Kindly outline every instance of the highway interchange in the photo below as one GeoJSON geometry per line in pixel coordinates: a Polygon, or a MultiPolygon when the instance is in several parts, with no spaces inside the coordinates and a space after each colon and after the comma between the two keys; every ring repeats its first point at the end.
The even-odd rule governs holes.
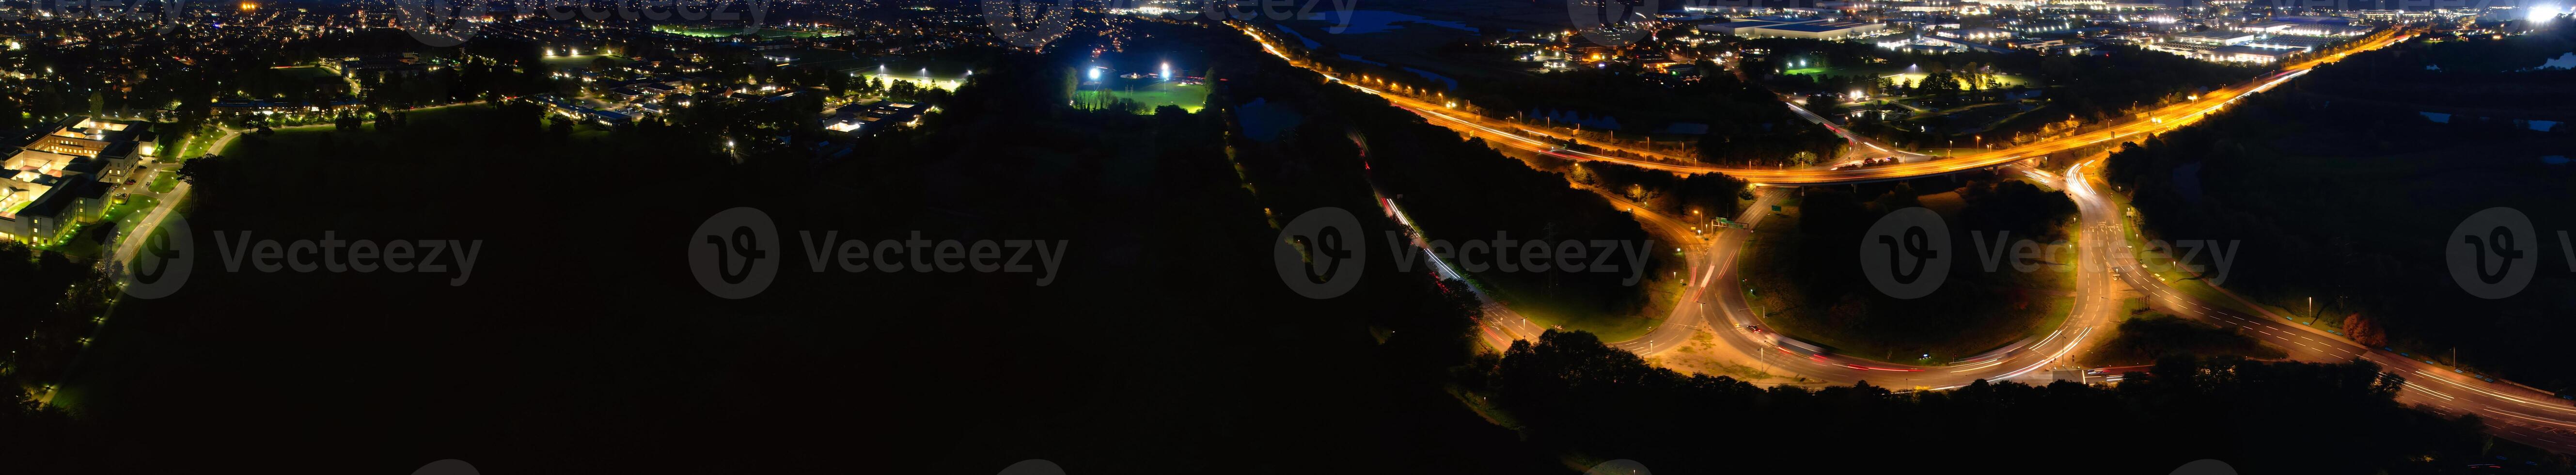
{"type": "MultiPolygon", "coordinates": [[[[1785,193],[1779,187],[1897,180],[1981,169],[2009,171],[2062,190],[2078,204],[2080,219],[2075,304],[2065,323],[2045,336],[1950,365],[1924,366],[1882,362],[1808,350],[1769,332],[1758,332],[1759,318],[1750,312],[1734,264],[1752,234],[1750,230],[1711,226],[1705,236],[1680,220],[1656,214],[1615,194],[1594,190],[1666,242],[1683,243],[1691,276],[1675,310],[1645,335],[1608,344],[1646,357],[1674,350],[1704,331],[1714,336],[1713,351],[1721,358],[1760,363],[1766,372],[1787,373],[1822,383],[1847,384],[1862,381],[1902,390],[1955,388],[1977,380],[2045,383],[2059,378],[2052,370],[2070,370],[2080,380],[2118,381],[2119,373],[2073,366],[2070,359],[2122,308],[2123,292],[2133,292],[2159,311],[2222,325],[2285,350],[2291,360],[2328,363],[2365,359],[2407,379],[2398,400],[2449,415],[2478,414],[2496,436],[2553,451],[2576,454],[2576,405],[2541,391],[2499,380],[2492,382],[2386,349],[2375,349],[2246,303],[2256,316],[2223,302],[2205,302],[2182,293],[2154,273],[2141,272],[2137,252],[2127,244],[2121,206],[2097,187],[2100,158],[2092,159],[2058,173],[2034,169],[2025,160],[2169,131],[2192,123],[2244,97],[2270,89],[2345,56],[2402,42],[2412,35],[2390,35],[2352,49],[2300,61],[2242,84],[2219,89],[2094,130],[1993,151],[1943,159],[1899,149],[1834,128],[1855,144],[1902,157],[1901,163],[1857,168],[1748,169],[1703,165],[1689,159],[1604,144],[1587,144],[1609,155],[1560,147],[1566,137],[1458,111],[1448,104],[1433,104],[1316,71],[1328,79],[1386,99],[1393,105],[1424,116],[1429,122],[1506,147],[1570,159],[1602,161],[1683,173],[1721,173],[1757,183],[1757,199],[1733,220],[1749,227],[1758,225],[1785,193]]],[[[1488,314],[1479,331],[1493,348],[1508,348],[1513,340],[1534,340],[1545,329],[1479,292],[1488,314]]],[[[1284,54],[1263,34],[1247,26],[1241,29],[1266,50],[1301,67],[1315,67],[1284,54]]],[[[1409,226],[1393,199],[1379,201],[1409,226]]],[[[1803,117],[1822,123],[1822,119],[1790,104],[1803,117]]],[[[1433,258],[1441,273],[1457,274],[1433,258]]]]}

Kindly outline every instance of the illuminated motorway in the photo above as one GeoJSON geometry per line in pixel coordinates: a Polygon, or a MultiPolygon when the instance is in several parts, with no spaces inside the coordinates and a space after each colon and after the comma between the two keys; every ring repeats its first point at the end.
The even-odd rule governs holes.
{"type": "MultiPolygon", "coordinates": [[[[1864,381],[1898,390],[1955,388],[1977,380],[2000,381],[2028,378],[2028,382],[2043,383],[2053,379],[2052,369],[2079,369],[2068,360],[2119,307],[2118,290],[2109,273],[2105,254],[2099,249],[2080,249],[2076,294],[2071,316],[2061,326],[2041,335],[2010,344],[1991,352],[1939,365],[1918,365],[1883,362],[1825,352],[1766,330],[1751,312],[1734,265],[1751,233],[1748,229],[1723,229],[1706,252],[1708,275],[1694,280],[1682,308],[1699,311],[1697,315],[1679,313],[1645,337],[1616,345],[1650,356],[1670,348],[1665,342],[1690,337],[1689,329],[1705,328],[1711,331],[1723,357],[1740,357],[1765,367],[1766,372],[1786,373],[1829,384],[1849,384],[1864,381]],[[1648,345],[1630,343],[1642,340],[1648,345]]],[[[1785,193],[1777,188],[1764,188],[1761,197],[1739,221],[1755,223],[1770,212],[1768,206],[1785,193]]],[[[2087,215],[2105,220],[2116,216],[2105,209],[2087,215]]],[[[2107,238],[2088,230],[2084,242],[2107,238]]],[[[2054,176],[2035,172],[2034,176],[2052,180],[2054,176]]]]}
{"type": "MultiPolygon", "coordinates": [[[[2289,317],[2258,309],[2255,316],[2222,303],[2202,302],[2175,289],[2164,278],[2150,272],[2119,272],[2117,276],[2125,286],[2137,289],[2157,310],[2222,325],[2285,350],[2289,359],[2308,362],[2337,363],[2360,359],[2379,364],[2383,370],[2407,378],[2398,398],[2401,403],[2420,405],[2449,416],[2473,414],[2482,418],[2492,434],[2532,446],[2564,453],[2576,453],[2576,405],[2543,392],[2499,379],[2492,382],[2386,349],[2373,349],[2313,326],[2296,323],[2289,317]]],[[[2134,250],[2126,248],[2123,223],[2115,218],[2108,222],[2092,219],[2094,209],[2112,209],[2115,205],[2098,188],[2088,171],[2100,169],[2098,159],[2070,169],[2067,193],[2086,209],[2088,237],[2103,232],[2124,243],[2122,252],[2115,252],[2114,265],[2124,269],[2140,269],[2134,250]]],[[[2224,294],[2248,308],[2262,309],[2231,294],[2224,294]]]]}
{"type": "MultiPolygon", "coordinates": [[[[1783,343],[1776,334],[1754,330],[1760,325],[1748,309],[1735,263],[1752,235],[1750,230],[1724,227],[1702,227],[1706,234],[1694,232],[1692,224],[1655,213],[1614,194],[1593,190],[1614,206],[1630,213],[1661,241],[1682,243],[1690,273],[1683,293],[1672,314],[1641,336],[1605,344],[1648,357],[1678,348],[1702,331],[1712,334],[1714,356],[1765,365],[1772,372],[1801,376],[1817,384],[1848,384],[1865,381],[1897,389],[1949,389],[1979,380],[2002,381],[2023,378],[2042,384],[2054,378],[2048,369],[2080,369],[2066,361],[2119,306],[2105,256],[2099,249],[2082,250],[2077,300],[2071,319],[2047,335],[2019,341],[1988,354],[1943,366],[1894,364],[1800,348],[1797,343],[1783,343]]],[[[1535,340],[1545,329],[1479,292],[1487,316],[1480,325],[1482,340],[1497,350],[1508,348],[1513,340],[1535,340]]],[[[1785,194],[1780,188],[1765,188],[1734,221],[1756,227],[1785,194]]],[[[1411,221],[1392,200],[1380,199],[1390,215],[1410,227],[1411,221]]],[[[1459,275],[1432,255],[1435,271],[1454,279],[1459,275]]],[[[2087,233],[2086,242],[2105,242],[2114,236],[2087,233]]],[[[2106,209],[2091,216],[2106,221],[2116,216],[2106,209]]],[[[2035,172],[2033,176],[2054,179],[2053,175],[2035,172]]]]}
{"type": "MultiPolygon", "coordinates": [[[[1328,79],[1383,98],[1445,127],[1519,149],[1567,158],[1615,162],[1651,169],[1696,173],[1716,172],[1768,185],[1829,184],[1892,180],[2009,165],[2037,181],[2057,184],[2080,205],[2081,225],[2076,304],[2065,324],[2045,335],[1949,365],[1920,366],[1871,361],[1809,349],[1807,344],[1756,329],[1759,321],[1749,311],[1734,265],[1751,233],[1744,229],[1716,228],[1703,238],[1691,226],[1651,212],[1614,194],[1600,193],[1605,199],[1635,215],[1649,230],[1672,242],[1684,242],[1691,276],[1673,313],[1642,337],[1607,343],[1646,357],[1671,350],[1701,331],[1713,333],[1722,357],[1758,361],[1764,370],[1797,375],[1831,385],[1865,381],[1896,389],[1950,389],[1976,380],[2003,381],[2024,378],[2043,383],[2057,378],[2046,369],[2080,369],[2067,361],[2120,306],[2117,291],[2136,290],[2158,310],[2225,325],[2285,350],[2289,359],[2313,362],[2371,361],[2407,379],[2398,401],[2449,415],[2478,414],[2494,435],[2552,451],[2576,453],[2576,406],[2541,391],[2504,381],[2484,379],[2390,350],[2372,348],[2263,310],[2254,315],[2188,297],[2152,273],[2113,271],[2140,268],[2134,249],[2128,248],[2117,206],[2097,190],[2088,168],[2098,169],[2099,159],[2067,169],[2064,178],[2015,165],[2026,159],[2168,131],[2191,124],[2249,94],[2260,93],[2343,57],[2405,41],[2412,35],[2394,35],[2344,52],[2303,60],[2239,85],[2227,87],[2094,131],[1945,160],[1892,148],[1834,128],[1854,143],[1904,158],[1904,163],[1856,169],[1747,169],[1700,165],[1686,158],[1593,143],[1613,155],[1557,147],[1564,137],[1454,111],[1448,104],[1430,104],[1324,74],[1328,79]]],[[[1499,350],[1514,340],[1534,340],[1544,329],[1486,297],[1487,318],[1480,329],[1485,341],[1499,350]]],[[[1757,225],[1783,193],[1768,186],[1736,221],[1757,225]]],[[[2096,368],[2077,378],[2116,381],[2122,376],[2096,368]]],[[[1244,31],[1273,54],[1288,57],[1248,27],[1244,31]]],[[[1822,119],[1792,105],[1793,110],[1815,122],[1822,119]]],[[[1392,201],[1384,201],[1390,213],[1400,215],[1392,201]]]]}
{"type": "MultiPolygon", "coordinates": [[[[1563,136],[1455,110],[1451,103],[1434,104],[1368,86],[1384,80],[1360,76],[1354,80],[1313,69],[1314,65],[1288,56],[1264,35],[1246,25],[1236,25],[1266,51],[1332,80],[1387,100],[1399,107],[1422,115],[1435,124],[1508,146],[1574,159],[1615,162],[1644,168],[1689,173],[1721,173],[1752,182],[1779,185],[1852,183],[1896,180],[1994,167],[2043,156],[2175,129],[2192,123],[2250,94],[2262,92],[2304,74],[2319,64],[2331,63],[2356,52],[2373,50],[2406,40],[2412,35],[2394,35],[2341,52],[2298,61],[2243,84],[2225,87],[2086,133],[2048,139],[2005,149],[1949,158],[1842,170],[1811,168],[1744,168],[1704,165],[1691,158],[1620,147],[1614,144],[1586,143],[1582,145],[1607,151],[1609,155],[1557,146],[1563,136]]],[[[1861,141],[1867,146],[1893,152],[1892,148],[1861,141]]]]}

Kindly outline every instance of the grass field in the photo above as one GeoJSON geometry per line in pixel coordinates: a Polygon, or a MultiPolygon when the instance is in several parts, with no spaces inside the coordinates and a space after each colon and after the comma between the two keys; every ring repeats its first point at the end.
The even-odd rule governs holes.
{"type": "Polygon", "coordinates": [[[1114,86],[1117,90],[1090,89],[1077,92],[1078,100],[1084,107],[1097,110],[1106,108],[1113,100],[1124,99],[1136,102],[1142,106],[1141,113],[1149,113],[1162,105],[1174,105],[1194,114],[1204,107],[1211,88],[1205,84],[1184,86],[1175,82],[1165,81],[1129,86],[1114,86]]]}
{"type": "Polygon", "coordinates": [[[1549,298],[1541,294],[1517,291],[1513,289],[1486,287],[1496,298],[1507,303],[1512,310],[1541,327],[1590,332],[1605,342],[1623,341],[1645,335],[1662,322],[1672,311],[1684,289],[1684,279],[1672,278],[1674,272],[1682,270],[1682,255],[1669,253],[1670,247],[1655,251],[1665,253],[1664,267],[1649,272],[1638,284],[1647,293],[1646,308],[1636,314],[1612,314],[1597,310],[1598,306],[1583,302],[1549,298]]]}
{"type": "Polygon", "coordinates": [[[176,186],[175,173],[165,171],[155,172],[155,177],[150,181],[148,186],[151,191],[155,193],[167,193],[176,186]]]}
{"type": "MultiPolygon", "coordinates": [[[[1973,326],[1943,328],[1922,334],[1891,334],[1883,330],[1835,323],[1835,312],[1861,312],[1883,320],[1926,309],[1901,305],[1897,308],[1874,307],[1861,300],[1842,299],[1830,308],[1810,307],[1808,296],[1786,274],[1769,270],[1805,265],[1797,261],[1796,246],[1799,208],[1784,204],[1783,211],[1765,220],[1739,259],[1738,268],[1745,277],[1749,303],[1763,323],[1774,331],[1825,345],[1844,355],[1909,364],[1944,364],[1960,356],[1981,353],[2027,337],[2043,335],[2063,325],[2073,309],[2074,272],[2060,272],[2060,267],[2044,265],[2034,272],[2014,272],[2008,265],[1987,276],[1970,276],[1985,272],[1974,259],[1953,260],[1949,282],[1941,292],[1954,291],[1948,286],[1979,285],[2003,289],[2021,296],[2019,303],[1987,310],[2002,313],[1973,319],[1973,326]]],[[[1922,205],[1938,211],[1960,207],[1955,195],[1944,193],[1921,196],[1922,205]]],[[[2060,255],[2071,256],[2072,248],[2059,247],[2060,255]]],[[[1953,242],[1963,250],[1972,244],[1953,242]]]]}
{"type": "MultiPolygon", "coordinates": [[[[1890,81],[1899,84],[1914,83],[1918,84],[1927,77],[1929,73],[1911,72],[1913,73],[1900,72],[1885,75],[1890,81]]],[[[2028,79],[2016,75],[2008,74],[1996,74],[1992,76],[2001,87],[2008,88],[2017,85],[2028,85],[2028,79]]]]}
{"type": "Polygon", "coordinates": [[[112,234],[129,227],[160,202],[151,196],[131,196],[123,203],[113,203],[102,213],[102,221],[83,225],[71,232],[76,233],[75,238],[66,240],[52,250],[66,255],[85,258],[95,258],[101,255],[104,240],[108,240],[112,234]]]}
{"type": "MultiPolygon", "coordinates": [[[[264,235],[272,232],[317,235],[325,228],[345,233],[368,232],[381,236],[419,235],[419,229],[399,227],[419,220],[419,211],[377,212],[408,202],[423,202],[420,184],[403,181],[420,174],[423,164],[374,162],[349,163],[342,157],[317,153],[325,136],[336,142],[338,151],[390,143],[396,139],[373,132],[337,132],[326,126],[277,130],[273,135],[237,137],[220,153],[241,166],[278,167],[269,169],[311,170],[324,176],[362,177],[366,179],[320,180],[328,182],[363,182],[300,198],[276,186],[230,189],[231,193],[269,193],[272,200],[325,210],[306,212],[347,218],[318,220],[304,213],[277,212],[245,227],[257,227],[264,235]],[[388,188],[388,183],[411,186],[377,196],[366,192],[388,188]],[[369,210],[366,214],[346,210],[369,210]]],[[[94,345],[85,352],[80,370],[63,383],[56,404],[77,408],[113,405],[136,398],[136,392],[118,390],[152,375],[187,370],[205,349],[206,341],[187,341],[184,335],[150,329],[152,317],[141,315],[168,315],[199,311],[173,308],[137,311],[134,306],[156,303],[130,299],[119,303],[94,345]]],[[[471,105],[413,111],[413,129],[463,122],[490,120],[474,112],[491,110],[491,106],[471,105]]],[[[109,210],[123,220],[137,219],[155,204],[150,197],[131,197],[129,202],[109,210]]],[[[176,212],[193,221],[205,217],[193,209],[204,197],[199,194],[180,204],[176,212]]],[[[223,280],[202,276],[189,286],[218,287],[223,280]]],[[[311,278],[289,273],[259,278],[311,278]]],[[[156,185],[168,183],[166,174],[155,179],[156,185]]],[[[234,216],[265,216],[254,213],[241,213],[234,216]]]]}
{"type": "Polygon", "coordinates": [[[2100,344],[2076,359],[2085,366],[2121,366],[2151,364],[2161,357],[2176,354],[2187,354],[2203,356],[2229,355],[2262,359],[2283,357],[2287,353],[2278,347],[2249,337],[2239,331],[2206,322],[2196,321],[2159,313],[2149,312],[2122,319],[2100,332],[2100,344]]]}
{"type": "Polygon", "coordinates": [[[220,134],[191,135],[182,145],[178,154],[166,155],[166,158],[179,160],[192,159],[212,152],[209,148],[213,143],[221,138],[220,134]]]}

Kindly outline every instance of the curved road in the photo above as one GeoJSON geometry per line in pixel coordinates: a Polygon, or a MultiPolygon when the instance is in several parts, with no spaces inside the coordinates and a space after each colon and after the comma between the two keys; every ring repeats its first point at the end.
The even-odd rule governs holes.
{"type": "MultiPolygon", "coordinates": [[[[2216,323],[2283,349],[2291,360],[2330,363],[2367,360],[2408,379],[2398,396],[2399,402],[2418,405],[2446,415],[2475,414],[2483,419],[2492,434],[2532,446],[2563,453],[2576,453],[2576,404],[2508,381],[2491,382],[2384,348],[2370,348],[2343,337],[2271,312],[2227,293],[2245,308],[2258,309],[2255,316],[2222,303],[2203,303],[2179,291],[2154,273],[2124,272],[2117,276],[2126,285],[2140,290],[2154,307],[2172,314],[2216,323]]],[[[2093,183],[2089,170],[2099,170],[2098,159],[2070,169],[2068,194],[2088,210],[2088,234],[2097,222],[2090,218],[2093,209],[2109,209],[2115,206],[2093,183]]],[[[2139,269],[2139,262],[2123,243],[2123,251],[2115,253],[2115,265],[2128,269],[2139,269]]],[[[2110,222],[2100,224],[2114,238],[2126,243],[2116,212],[2110,222]]]]}
{"type": "MultiPolygon", "coordinates": [[[[1266,51],[1337,82],[1387,100],[1398,107],[1423,115],[1434,123],[1464,133],[1495,139],[1519,148],[1529,148],[1568,158],[1615,162],[1644,168],[1689,173],[1721,173],[1757,183],[1780,185],[1852,183],[1895,180],[2001,166],[2052,153],[2084,148],[2183,127],[2250,94],[2262,92],[2310,71],[2317,65],[2330,63],[2354,53],[2380,48],[2410,39],[2412,34],[2396,34],[2341,52],[2297,61],[2246,83],[2221,88],[2091,132],[2046,140],[1995,151],[1950,158],[1844,170],[1804,168],[1761,169],[1703,165],[1690,158],[1624,148],[1611,144],[1585,144],[1612,152],[1608,155],[1576,150],[1554,150],[1554,141],[1564,137],[1466,113],[1441,112],[1452,109],[1448,104],[1433,104],[1359,84],[1293,59],[1272,43],[1271,39],[1245,24],[1234,25],[1266,51]]],[[[1374,82],[1363,75],[1361,82],[1374,82]]]]}
{"type": "MultiPolygon", "coordinates": [[[[1646,356],[1670,350],[1705,328],[1718,336],[1719,349],[1778,366],[1785,372],[1836,384],[1872,380],[1885,387],[1943,390],[1978,380],[2002,381],[2025,376],[2055,380],[2042,369],[2076,369],[2065,362],[2120,306],[2117,291],[2136,290],[2162,311],[2227,325],[2286,350],[2290,359],[2314,362],[2371,361],[2408,379],[2398,400],[2450,415],[2478,414],[2495,435],[2556,452],[2576,452],[2576,404],[2518,384],[2484,380],[2386,349],[2374,349],[2264,310],[2254,315],[2190,299],[2153,274],[2110,270],[2139,268],[2134,249],[2128,249],[2117,205],[2097,191],[2087,167],[2098,167],[2099,160],[2069,168],[2062,177],[2016,165],[2027,158],[2121,141],[2184,127],[2250,94],[2262,92],[2348,55],[2406,41],[2412,34],[2396,34],[2349,50],[2296,62],[2244,84],[2227,87],[2098,130],[1986,153],[1936,160],[1846,134],[1855,143],[1907,158],[1904,163],[1856,169],[1750,169],[1707,166],[1679,157],[1596,144],[1625,157],[1556,149],[1552,141],[1564,138],[1471,115],[1442,112],[1450,108],[1387,93],[1325,74],[1326,78],[1381,97],[1453,130],[1513,147],[1566,158],[1616,162],[1644,168],[1690,173],[1716,172],[1771,185],[1824,184],[1893,180],[1999,166],[2015,166],[2034,180],[2056,183],[2078,203],[2081,218],[2076,305],[2066,324],[2044,337],[2006,347],[2001,354],[1948,366],[1901,365],[1798,350],[1769,333],[1749,330],[1759,322],[1749,311],[1733,266],[1751,232],[1722,227],[1706,237],[1693,233],[1689,225],[1650,212],[1615,195],[1601,192],[1605,199],[1632,212],[1652,232],[1685,245],[1693,275],[1675,312],[1643,336],[1609,344],[1646,356]]],[[[1490,315],[1482,331],[1490,344],[1503,349],[1514,339],[1534,339],[1543,329],[1487,298],[1490,315]]],[[[1781,194],[1771,187],[1735,221],[1757,225],[1781,194]]],[[[1242,29],[1267,51],[1287,58],[1259,32],[1242,29]]],[[[1812,120],[1822,119],[1791,104],[1799,114],[1812,120]]],[[[1390,213],[1402,214],[1386,200],[1390,213]]]]}

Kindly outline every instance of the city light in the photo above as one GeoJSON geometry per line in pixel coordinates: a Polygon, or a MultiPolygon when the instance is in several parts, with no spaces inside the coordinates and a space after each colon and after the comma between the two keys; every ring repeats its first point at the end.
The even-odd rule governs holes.
{"type": "Polygon", "coordinates": [[[2526,19],[2535,22],[2548,20],[2557,16],[2564,10],[2560,7],[2553,4],[2545,4],[2531,7],[2529,7],[2525,17],[2526,19]]]}
{"type": "MultiPolygon", "coordinates": [[[[0,308],[11,409],[150,413],[98,421],[41,414],[43,449],[0,460],[6,472],[187,471],[194,459],[129,454],[253,452],[283,443],[332,456],[300,467],[457,473],[526,465],[728,466],[738,457],[670,447],[797,444],[806,425],[877,439],[956,432],[1006,435],[971,445],[915,436],[854,454],[889,471],[1116,472],[1143,466],[1405,467],[1415,472],[1574,471],[1631,474],[1728,471],[1983,471],[2195,461],[2173,473],[2289,471],[2556,473],[2576,451],[2576,393],[2552,348],[2576,329],[2512,318],[2439,333],[2449,314],[2546,315],[2570,275],[2548,242],[2567,235],[2566,104],[2547,107],[2544,79],[2563,72],[2571,0],[2360,10],[2250,1],[2175,6],[2144,0],[1942,0],[1642,7],[1578,0],[1569,30],[1554,13],[1309,1],[1285,9],[1161,2],[758,2],[706,11],[516,10],[481,4],[420,18],[391,1],[234,0],[237,12],[31,10],[0,37],[0,115],[18,128],[0,148],[0,308]],[[479,450],[388,451],[341,428],[420,426],[400,443],[473,449],[492,435],[619,432],[552,443],[533,458],[479,450]],[[817,376],[802,369],[886,367],[854,332],[920,354],[896,370],[817,376]],[[870,388],[938,386],[962,373],[974,384],[941,394],[870,397],[870,388]],[[644,21],[661,13],[769,14],[771,21],[644,21]],[[1174,438],[1129,458],[1065,449],[1174,438]],[[348,339],[348,314],[397,324],[348,339]],[[387,393],[464,409],[365,403],[387,393]],[[248,429],[230,437],[164,437],[208,426],[248,429]],[[750,394],[753,404],[691,404],[704,395],[750,394]],[[1260,429],[1248,444],[1207,420],[1260,429]],[[852,321],[852,310],[934,323],[852,321]],[[978,66],[1006,72],[960,94],[978,66]],[[1468,448],[1418,455],[1418,439],[1468,448]],[[1045,402],[1070,383],[1085,400],[1045,402]]],[[[785,451],[780,467],[847,463],[833,452],[785,451]]]]}

